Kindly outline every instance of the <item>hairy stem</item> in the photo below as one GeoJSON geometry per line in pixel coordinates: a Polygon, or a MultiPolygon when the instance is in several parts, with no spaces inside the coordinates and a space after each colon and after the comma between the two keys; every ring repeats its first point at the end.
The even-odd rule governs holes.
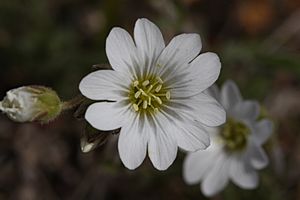
{"type": "Polygon", "coordinates": [[[72,109],[80,105],[85,99],[85,97],[81,95],[77,95],[77,96],[72,99],[71,99],[68,101],[63,102],[62,109],[63,111],[72,109]]]}

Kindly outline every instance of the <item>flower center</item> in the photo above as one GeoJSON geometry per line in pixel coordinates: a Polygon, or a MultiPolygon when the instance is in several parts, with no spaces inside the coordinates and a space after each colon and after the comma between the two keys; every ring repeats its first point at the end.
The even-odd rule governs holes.
{"type": "Polygon", "coordinates": [[[244,149],[246,147],[247,143],[247,139],[250,132],[249,128],[243,123],[239,121],[235,121],[235,120],[231,118],[230,117],[224,126],[221,133],[221,137],[225,143],[225,145],[228,151],[233,152],[240,151],[244,149]]]}
{"type": "Polygon", "coordinates": [[[169,101],[171,97],[170,91],[166,90],[164,86],[164,84],[160,77],[149,77],[151,78],[146,78],[138,80],[134,80],[131,87],[129,94],[129,98],[133,108],[136,112],[145,112],[143,111],[152,112],[157,112],[165,102],[169,101]]]}

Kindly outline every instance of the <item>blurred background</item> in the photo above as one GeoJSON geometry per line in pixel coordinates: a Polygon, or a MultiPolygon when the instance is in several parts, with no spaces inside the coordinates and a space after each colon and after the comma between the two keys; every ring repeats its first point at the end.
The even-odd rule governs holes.
{"type": "MultiPolygon", "coordinates": [[[[175,35],[184,32],[200,33],[203,44],[203,51],[212,51],[218,53],[222,62],[222,72],[217,84],[221,84],[227,79],[232,79],[237,82],[245,98],[259,100],[263,105],[266,114],[274,120],[275,131],[271,139],[265,146],[271,161],[269,166],[260,172],[260,184],[257,189],[248,191],[240,189],[230,183],[222,193],[213,198],[217,200],[254,199],[274,200],[289,199],[300,199],[300,0],[163,0],[22,0],[0,0],[0,100],[4,97],[7,90],[24,85],[35,84],[49,86],[56,90],[63,99],[67,100],[79,94],[78,84],[82,77],[91,71],[91,65],[108,62],[105,53],[105,39],[111,28],[118,25],[132,33],[136,18],[147,17],[159,26],[167,42],[175,35]]],[[[84,122],[75,120],[70,111],[48,125],[14,123],[1,114],[0,119],[0,199],[40,200],[115,199],[206,199],[199,190],[199,185],[191,186],[185,185],[181,176],[184,154],[180,153],[175,162],[166,172],[160,172],[154,169],[148,159],[136,171],[129,171],[120,162],[116,145],[117,135],[111,136],[106,144],[87,154],[82,153],[80,149],[80,138],[84,129],[84,122]]]]}

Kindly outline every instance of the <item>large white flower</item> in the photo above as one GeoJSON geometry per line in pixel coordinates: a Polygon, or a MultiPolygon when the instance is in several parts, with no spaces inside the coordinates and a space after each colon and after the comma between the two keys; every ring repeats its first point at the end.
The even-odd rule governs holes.
{"type": "Polygon", "coordinates": [[[243,100],[239,91],[235,83],[231,81],[226,81],[220,93],[217,87],[213,87],[207,91],[221,102],[227,112],[227,121],[222,127],[216,128],[207,128],[212,135],[211,144],[206,150],[188,154],[184,162],[183,171],[184,180],[189,184],[195,184],[202,181],[201,188],[204,195],[208,196],[212,196],[221,191],[227,184],[229,180],[244,189],[254,189],[258,184],[258,176],[256,170],[264,168],[268,163],[268,159],[262,147],[271,134],[272,130],[272,122],[267,119],[257,120],[260,111],[259,102],[247,100],[243,100]]]}
{"type": "Polygon", "coordinates": [[[113,28],[106,39],[106,53],[113,70],[100,70],[87,75],[81,82],[79,87],[82,94],[93,100],[110,100],[106,102],[93,103],[87,110],[85,116],[86,120],[94,127],[101,130],[111,130],[121,127],[118,143],[118,149],[122,161],[127,168],[134,169],[140,165],[144,159],[148,148],[148,154],[154,166],[160,170],[165,170],[170,166],[176,157],[178,147],[188,151],[193,151],[206,148],[209,144],[209,136],[202,125],[217,126],[225,122],[226,113],[215,99],[202,92],[214,83],[219,76],[221,64],[217,55],[213,53],[206,53],[199,55],[201,47],[201,41],[198,34],[182,34],[173,38],[166,47],[159,28],[147,19],[138,19],[134,28],[134,40],[123,28],[113,28]]]}

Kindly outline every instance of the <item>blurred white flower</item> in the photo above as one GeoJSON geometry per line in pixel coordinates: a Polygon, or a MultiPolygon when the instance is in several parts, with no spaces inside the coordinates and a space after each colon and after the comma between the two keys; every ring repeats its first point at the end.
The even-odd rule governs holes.
{"type": "Polygon", "coordinates": [[[207,92],[212,96],[219,100],[227,112],[227,121],[222,127],[216,128],[207,128],[212,137],[210,146],[205,150],[188,154],[184,162],[183,171],[184,180],[189,184],[194,184],[202,182],[201,189],[204,195],[209,196],[213,196],[222,190],[227,184],[229,180],[238,186],[244,189],[254,189],[258,184],[258,176],[256,171],[265,167],[268,163],[268,158],[262,147],[271,134],[272,133],[273,125],[271,121],[267,119],[257,120],[261,109],[257,101],[243,100],[236,84],[230,80],[223,84],[223,87],[220,93],[217,87],[213,86],[207,92]]]}
{"type": "Polygon", "coordinates": [[[198,34],[182,34],[173,38],[166,47],[161,33],[157,26],[146,19],[138,19],[135,25],[134,32],[134,39],[122,28],[113,28],[106,40],[106,53],[113,70],[102,70],[91,73],[82,80],[79,87],[82,94],[93,100],[109,100],[109,102],[100,102],[92,104],[86,111],[85,118],[92,126],[100,130],[111,130],[121,127],[118,143],[118,148],[121,160],[127,168],[134,169],[142,163],[148,150],[148,154],[155,168],[165,170],[170,166],[176,157],[178,147],[188,151],[193,151],[206,148],[210,144],[208,132],[203,128],[203,124],[210,126],[217,126],[225,122],[225,114],[224,110],[215,99],[202,92],[213,84],[219,76],[221,66],[218,56],[213,53],[206,53],[199,55],[201,47],[201,41],[198,34]]]}
{"type": "Polygon", "coordinates": [[[41,86],[24,86],[15,89],[9,90],[4,98],[0,103],[0,110],[5,113],[8,117],[14,121],[19,122],[27,122],[38,121],[44,123],[48,122],[56,117],[61,112],[62,106],[61,102],[55,91],[52,90],[52,89],[41,86]]]}

